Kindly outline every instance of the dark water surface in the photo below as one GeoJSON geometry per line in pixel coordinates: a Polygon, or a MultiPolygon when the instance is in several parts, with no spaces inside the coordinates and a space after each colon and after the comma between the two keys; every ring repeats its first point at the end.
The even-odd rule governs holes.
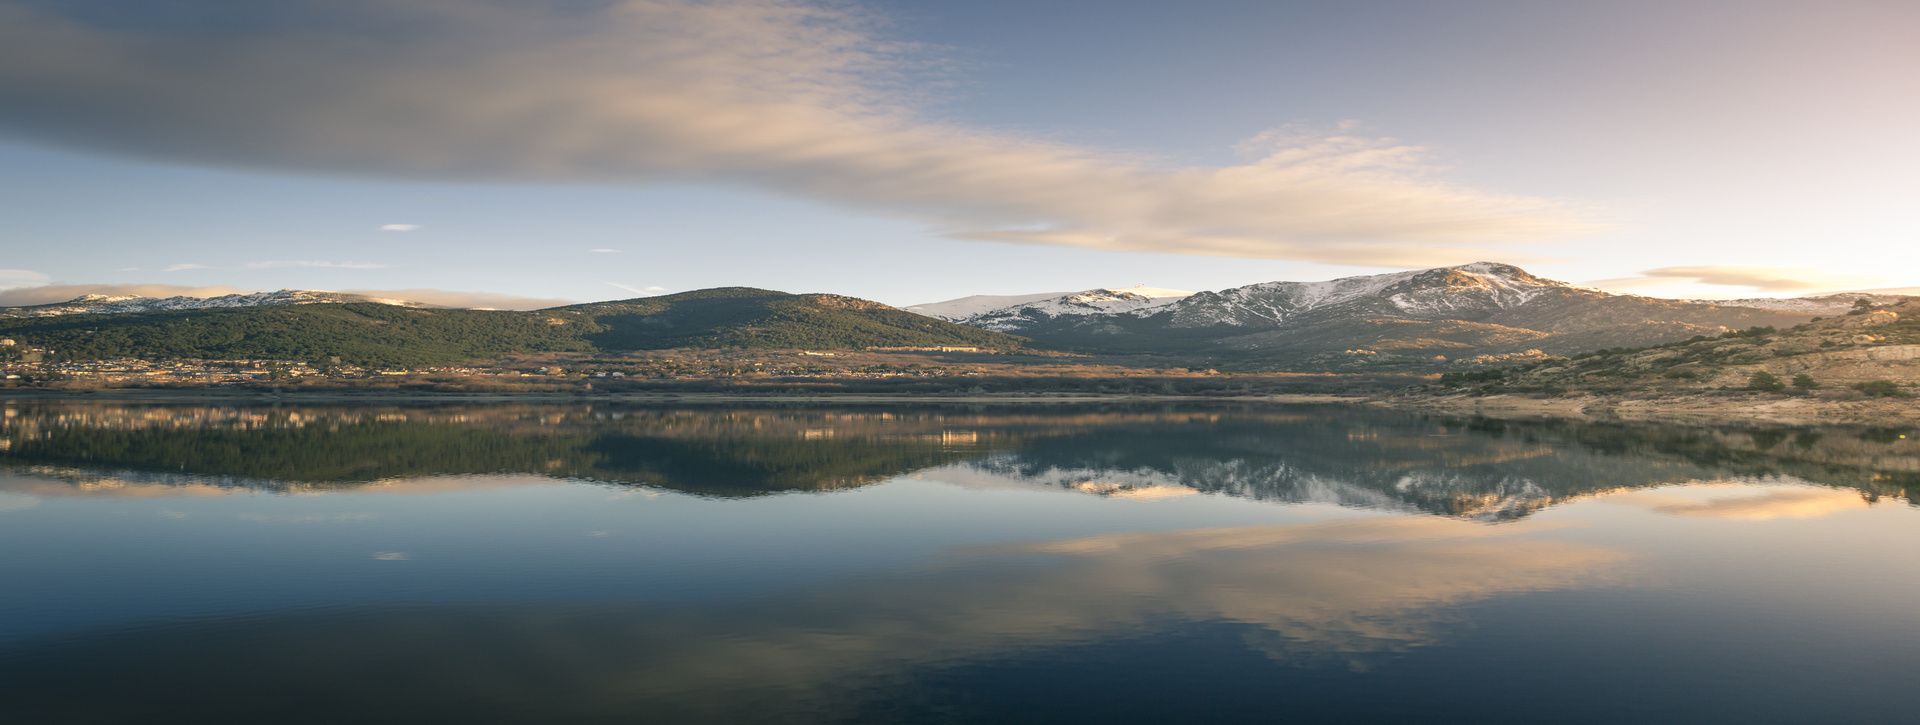
{"type": "Polygon", "coordinates": [[[1920,521],[1920,435],[1906,428],[1736,429],[1432,419],[1353,409],[1240,406],[1025,407],[226,406],[98,403],[7,403],[0,424],[0,723],[809,722],[1920,722],[1920,521]]]}

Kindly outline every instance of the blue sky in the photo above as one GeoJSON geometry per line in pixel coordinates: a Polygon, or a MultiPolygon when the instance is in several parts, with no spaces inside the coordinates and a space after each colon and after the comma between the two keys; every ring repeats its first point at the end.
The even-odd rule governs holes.
{"type": "Polygon", "coordinates": [[[1920,5],[1900,2],[884,2],[817,4],[771,0],[576,0],[548,3],[429,0],[70,2],[0,1],[0,288],[0,302],[21,303],[84,289],[211,292],[261,289],[404,290],[450,303],[535,304],[452,292],[582,301],[729,285],[844,293],[902,305],[957,297],[1137,285],[1208,290],[1276,279],[1308,280],[1492,259],[1572,282],[1667,296],[1788,296],[1828,290],[1920,286],[1920,223],[1910,211],[1920,184],[1920,95],[1910,92],[1920,55],[1905,32],[1920,25],[1920,5]]]}

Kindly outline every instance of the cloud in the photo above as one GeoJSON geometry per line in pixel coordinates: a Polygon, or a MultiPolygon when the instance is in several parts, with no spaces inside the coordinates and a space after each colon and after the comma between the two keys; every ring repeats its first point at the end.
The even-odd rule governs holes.
{"type": "Polygon", "coordinates": [[[599,249],[590,249],[589,252],[596,253],[619,253],[623,250],[601,248],[599,249]]]}
{"type": "Polygon", "coordinates": [[[226,286],[211,286],[197,287],[161,284],[72,284],[68,285],[49,285],[0,291],[0,306],[19,306],[49,304],[68,301],[84,295],[93,294],[113,296],[133,296],[162,298],[179,296],[198,297],[211,297],[259,291],[226,286]]]}
{"type": "Polygon", "coordinates": [[[421,225],[411,224],[387,224],[380,227],[379,230],[384,231],[396,231],[403,232],[421,229],[421,225]]]}
{"type": "Polygon", "coordinates": [[[158,270],[162,272],[169,272],[182,271],[196,269],[204,269],[209,268],[205,265],[188,263],[181,263],[167,266],[158,270]]]}
{"type": "Polygon", "coordinates": [[[484,292],[471,292],[416,288],[408,289],[376,290],[357,289],[339,290],[344,293],[355,294],[384,299],[402,299],[442,307],[511,310],[533,310],[575,304],[576,300],[530,297],[484,292]]]}
{"type": "Polygon", "coordinates": [[[1639,492],[1609,496],[1608,501],[1644,506],[1657,513],[1677,516],[1745,520],[1802,519],[1819,518],[1838,513],[1869,508],[1871,504],[1856,491],[1838,489],[1795,486],[1774,490],[1753,491],[1750,487],[1739,487],[1742,495],[1720,496],[1704,499],[1653,492],[1639,492]]]}
{"type": "Polygon", "coordinates": [[[1637,277],[1602,280],[1586,283],[1591,286],[1615,290],[1627,290],[1688,284],[1747,287],[1764,292],[1786,292],[1835,289],[1883,282],[1885,278],[1827,272],[1807,267],[1771,267],[1735,265],[1674,266],[1647,270],[1637,277]]]}
{"type": "Polygon", "coordinates": [[[296,267],[319,268],[368,269],[384,269],[390,265],[372,263],[354,262],[303,261],[287,260],[272,260],[266,261],[250,262],[243,266],[248,269],[283,268],[296,267]]]}
{"type": "Polygon", "coordinates": [[[1288,128],[1259,135],[1239,147],[1246,161],[1222,167],[1185,166],[1124,151],[1074,145],[943,122],[922,111],[926,76],[940,69],[939,59],[878,34],[882,22],[844,4],[811,5],[798,0],[625,0],[537,5],[503,0],[302,0],[247,7],[248,22],[197,28],[195,6],[215,0],[166,4],[167,21],[137,27],[91,22],[17,0],[0,1],[0,135],[98,152],[196,164],[437,179],[630,184],[664,181],[737,185],[920,221],[945,238],[1126,251],[1289,259],[1387,266],[1433,265],[1487,258],[1526,259],[1494,245],[1567,237],[1599,230],[1592,211],[1556,201],[1486,192],[1447,182],[1418,145],[1354,134],[1349,124],[1323,131],[1288,128]]]}
{"type": "Polygon", "coordinates": [[[28,270],[22,270],[0,269],[0,290],[38,287],[50,284],[51,278],[47,275],[39,272],[28,270]]]}
{"type": "Polygon", "coordinates": [[[5,513],[30,509],[38,506],[40,502],[38,498],[26,495],[4,492],[0,492],[0,513],[5,513]]]}

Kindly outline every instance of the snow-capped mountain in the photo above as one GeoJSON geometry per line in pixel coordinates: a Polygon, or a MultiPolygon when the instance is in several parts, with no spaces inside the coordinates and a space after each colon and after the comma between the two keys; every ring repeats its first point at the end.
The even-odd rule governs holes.
{"type": "Polygon", "coordinates": [[[1095,290],[986,310],[954,321],[1025,336],[1047,346],[1105,352],[1245,356],[1288,362],[1343,367],[1350,363],[1436,364],[1466,357],[1567,354],[1602,348],[1645,345],[1755,326],[1789,326],[1808,319],[1804,312],[1624,295],[1538,277],[1511,265],[1483,262],[1450,267],[1351,277],[1319,282],[1268,282],[1218,291],[1154,296],[1131,290],[1095,290]]]}
{"type": "Polygon", "coordinates": [[[1071,292],[1051,292],[1025,295],[976,295],[940,302],[919,304],[902,308],[907,311],[953,322],[958,322],[989,311],[1075,294],[1071,292]]]}
{"type": "Polygon", "coordinates": [[[1004,331],[1021,329],[1036,320],[1045,320],[1057,317],[1118,314],[1137,315],[1148,314],[1178,302],[1193,292],[1143,286],[1124,288],[1102,288],[1077,292],[1014,296],[977,296],[904,308],[910,311],[982,328],[1004,331]]]}
{"type": "Polygon", "coordinates": [[[1613,296],[1607,292],[1536,277],[1512,265],[1481,262],[1461,266],[1342,278],[1323,282],[1272,282],[1192,295],[1175,307],[1172,324],[1180,328],[1227,325],[1255,327],[1282,324],[1311,312],[1360,304],[1396,316],[1429,317],[1490,312],[1515,308],[1548,295],[1569,295],[1585,298],[1613,296]]]}
{"type": "Polygon", "coordinates": [[[413,301],[320,291],[283,289],[278,291],[228,295],[204,298],[183,296],[163,298],[90,294],[62,303],[0,309],[0,317],[45,317],[76,314],[106,314],[325,303],[373,303],[413,307],[427,306],[413,301]]]}

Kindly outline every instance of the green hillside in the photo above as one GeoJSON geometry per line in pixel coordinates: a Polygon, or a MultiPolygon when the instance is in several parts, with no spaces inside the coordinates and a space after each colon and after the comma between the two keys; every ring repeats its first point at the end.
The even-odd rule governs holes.
{"type": "Polygon", "coordinates": [[[916,315],[869,301],[830,295],[799,295],[745,288],[722,288],[658,297],[564,307],[532,312],[411,308],[370,303],[288,305],[119,314],[88,314],[0,319],[0,336],[54,350],[59,359],[141,358],[286,359],[377,366],[441,364],[514,352],[611,352],[682,347],[836,348],[961,346],[1003,350],[1018,348],[1025,339],[916,315]]]}
{"type": "Polygon", "coordinates": [[[956,324],[899,310],[872,301],[827,294],[794,294],[732,286],[670,295],[560,307],[545,312],[580,314],[605,329],[587,336],[598,348],[612,350],[661,349],[683,347],[839,348],[963,346],[1005,350],[1020,347],[1025,339],[993,331],[956,324]]]}
{"type": "Polygon", "coordinates": [[[289,359],[325,362],[335,356],[348,365],[427,365],[514,351],[591,351],[581,324],[553,325],[540,313],[472,310],[420,309],[370,303],[294,305],[119,314],[81,314],[31,318],[0,319],[0,335],[53,350],[60,359],[126,358],[289,359]]]}

